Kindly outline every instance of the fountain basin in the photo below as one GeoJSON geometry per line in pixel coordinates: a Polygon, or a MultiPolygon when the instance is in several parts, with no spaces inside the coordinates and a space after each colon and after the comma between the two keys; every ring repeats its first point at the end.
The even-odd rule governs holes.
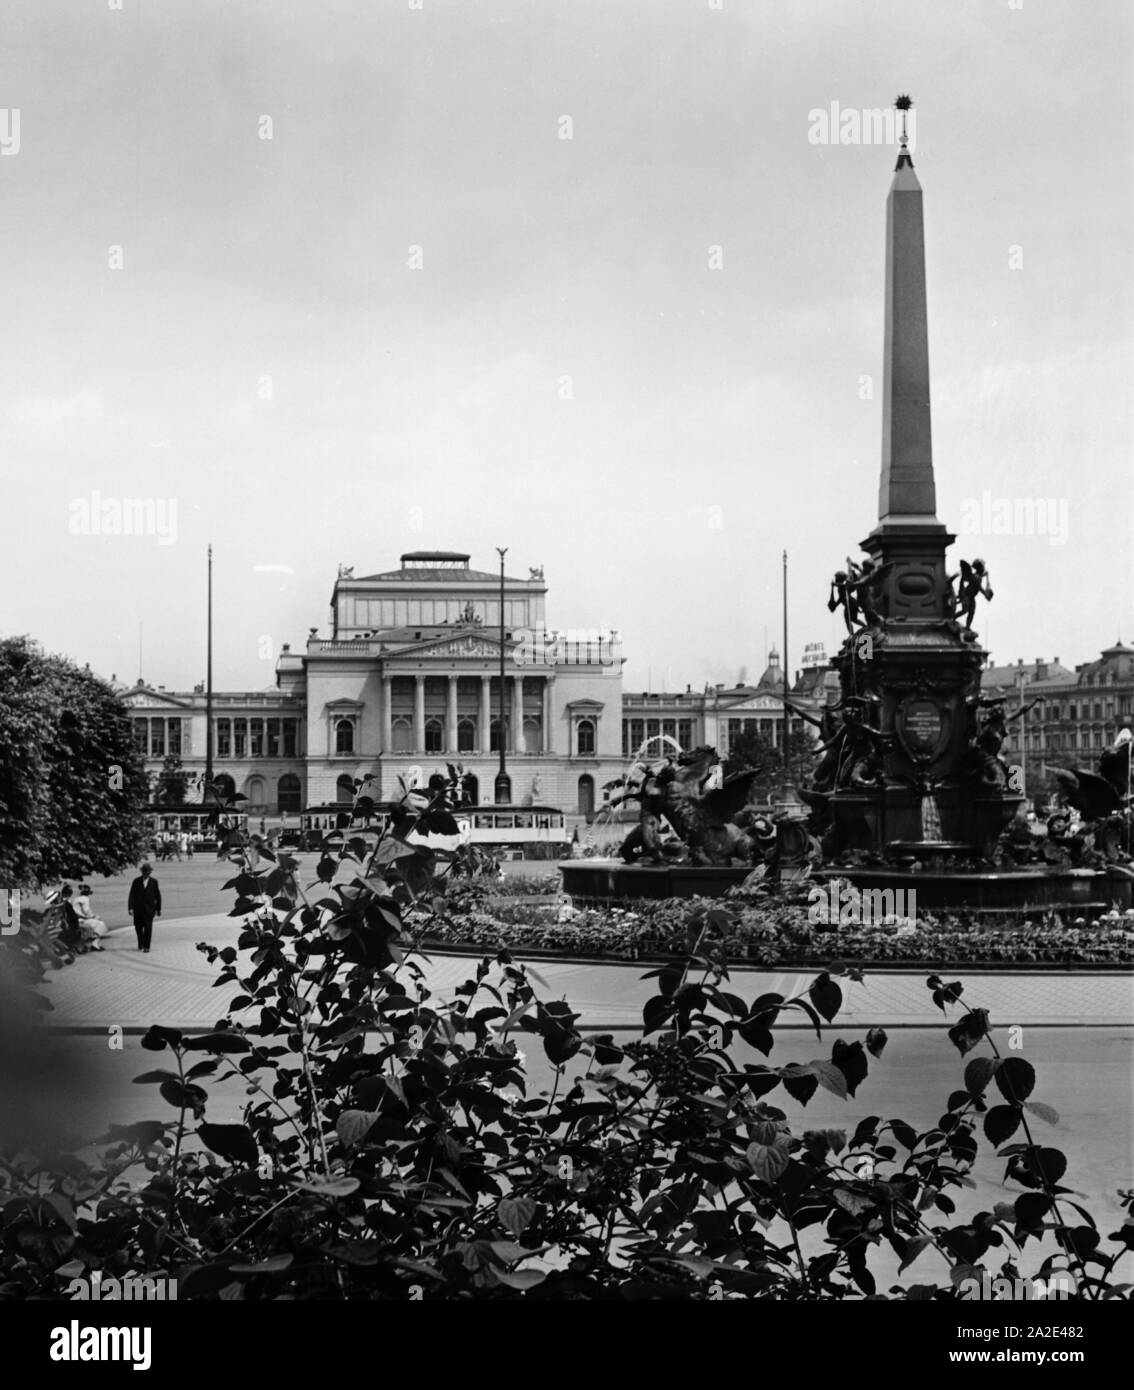
{"type": "MultiPolygon", "coordinates": [[[[915,893],[917,906],[927,911],[964,910],[997,913],[1055,911],[1102,912],[1115,905],[1123,909],[1134,906],[1134,878],[1118,869],[1031,869],[975,871],[940,871],[877,867],[831,867],[814,870],[810,881],[820,885],[834,878],[848,880],[860,889],[915,893]]],[[[687,865],[628,865],[617,859],[586,859],[559,862],[564,890],[577,906],[617,903],[635,899],[722,897],[746,878],[752,869],[742,866],[702,867],[687,865]]]]}

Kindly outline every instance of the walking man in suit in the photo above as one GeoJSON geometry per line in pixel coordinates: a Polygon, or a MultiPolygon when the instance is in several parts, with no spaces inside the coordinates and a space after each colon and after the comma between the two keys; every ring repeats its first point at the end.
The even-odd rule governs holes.
{"type": "Polygon", "coordinates": [[[152,929],[155,916],[160,918],[162,906],[159,884],[152,876],[152,866],[145,862],[140,868],[140,877],[136,878],[131,885],[128,902],[128,912],[132,913],[139,949],[147,954],[150,950],[152,929]]]}

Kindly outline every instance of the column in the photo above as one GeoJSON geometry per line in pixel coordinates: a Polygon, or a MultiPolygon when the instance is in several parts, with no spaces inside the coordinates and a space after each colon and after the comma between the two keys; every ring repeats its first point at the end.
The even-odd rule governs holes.
{"type": "Polygon", "coordinates": [[[382,752],[387,755],[392,751],[392,677],[384,673],[381,678],[382,690],[382,752]]]}
{"type": "Polygon", "coordinates": [[[487,755],[490,750],[491,694],[491,677],[487,675],[482,675],[481,682],[480,712],[479,721],[479,747],[482,754],[487,755]]]}
{"type": "Polygon", "coordinates": [[[446,726],[446,746],[449,754],[456,754],[458,750],[458,735],[457,731],[458,713],[457,697],[458,687],[458,677],[451,673],[448,677],[448,696],[446,726]]]}
{"type": "Polygon", "coordinates": [[[425,724],[424,701],[425,678],[424,674],[416,674],[415,679],[414,725],[414,751],[420,753],[424,751],[424,728],[425,724]]]}
{"type": "Polygon", "coordinates": [[[543,722],[542,737],[542,750],[545,754],[553,752],[552,731],[552,682],[550,677],[544,677],[542,687],[542,718],[543,722]]]}
{"type": "Polygon", "coordinates": [[[512,748],[515,753],[525,753],[525,747],[523,725],[524,706],[523,697],[523,674],[513,674],[513,681],[512,719],[511,723],[512,733],[512,748]]]}

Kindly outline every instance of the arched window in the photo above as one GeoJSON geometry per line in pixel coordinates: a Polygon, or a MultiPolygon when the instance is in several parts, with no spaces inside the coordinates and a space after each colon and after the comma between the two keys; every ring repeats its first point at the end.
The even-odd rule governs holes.
{"type": "Polygon", "coordinates": [[[349,754],[354,752],[354,726],[352,721],[348,719],[341,719],[336,722],[335,729],[335,750],[337,754],[349,754]]]}
{"type": "Polygon", "coordinates": [[[494,795],[495,803],[501,805],[507,805],[511,803],[511,779],[506,774],[501,778],[498,773],[494,783],[494,795]]]}
{"type": "Polygon", "coordinates": [[[594,814],[594,799],[595,787],[594,780],[588,773],[579,777],[577,793],[578,797],[577,804],[578,814],[586,817],[589,823],[594,814]]]}
{"type": "Polygon", "coordinates": [[[264,805],[264,784],[262,779],[258,777],[249,779],[245,786],[246,806],[259,808],[264,805]]]}
{"type": "Polygon", "coordinates": [[[437,718],[430,718],[425,725],[425,752],[439,753],[444,751],[444,727],[442,721],[437,718]]]}
{"type": "Polygon", "coordinates": [[[458,723],[458,752],[468,753],[476,751],[476,725],[474,720],[470,718],[462,718],[458,723]]]}
{"type": "Polygon", "coordinates": [[[412,721],[406,717],[398,717],[393,720],[391,726],[392,752],[413,752],[413,732],[412,721]]]}
{"type": "Polygon", "coordinates": [[[336,787],[336,800],[340,803],[353,803],[354,797],[354,780],[347,774],[341,774],[337,780],[336,787]]]}
{"type": "Polygon", "coordinates": [[[595,752],[595,723],[589,719],[583,719],[578,722],[577,729],[577,753],[582,756],[593,756],[595,752]]]}
{"type": "Polygon", "coordinates": [[[301,786],[300,779],[294,773],[283,774],[279,780],[277,790],[277,805],[280,813],[299,812],[301,808],[301,786]]]}

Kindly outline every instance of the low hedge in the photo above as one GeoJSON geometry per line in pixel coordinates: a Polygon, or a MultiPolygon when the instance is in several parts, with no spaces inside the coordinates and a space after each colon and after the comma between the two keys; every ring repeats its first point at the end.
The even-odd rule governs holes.
{"type": "MultiPolygon", "coordinates": [[[[915,924],[896,919],[878,924],[835,927],[809,921],[805,905],[790,905],[728,908],[727,949],[734,959],[746,959],[765,966],[806,965],[836,957],[849,962],[940,964],[1043,964],[1134,965],[1134,915],[1123,917],[1113,913],[1091,922],[1068,922],[1057,914],[1009,921],[957,915],[920,915],[915,924]]],[[[574,910],[561,904],[464,904],[428,927],[427,943],[480,949],[535,948],[565,954],[629,959],[677,954],[688,949],[692,919],[708,905],[698,898],[629,903],[625,908],[574,910]]]]}

